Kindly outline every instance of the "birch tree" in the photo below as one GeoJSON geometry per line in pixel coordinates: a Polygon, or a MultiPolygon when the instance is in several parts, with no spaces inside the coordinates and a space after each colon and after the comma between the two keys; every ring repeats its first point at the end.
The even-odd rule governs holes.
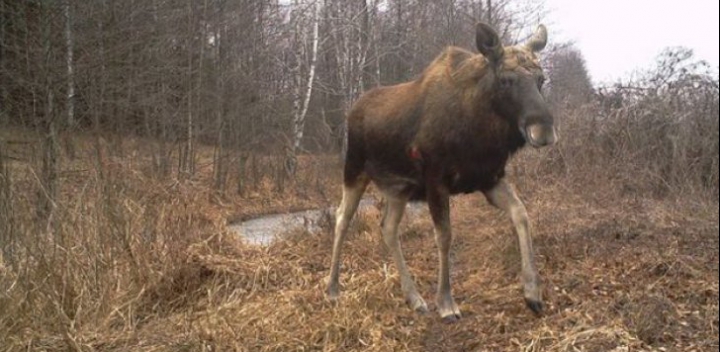
{"type": "MultiPolygon", "coordinates": [[[[349,111],[354,101],[365,88],[363,78],[365,73],[371,46],[368,40],[363,40],[364,32],[372,31],[368,14],[369,6],[365,0],[355,0],[350,5],[345,2],[334,2],[331,14],[330,34],[332,40],[336,71],[336,95],[340,95],[342,116],[345,116],[349,111]]],[[[347,144],[347,128],[344,117],[341,123],[340,132],[342,136],[341,157],[345,155],[347,144]]],[[[373,7],[377,6],[376,2],[373,7]]]]}
{"type": "MultiPolygon", "coordinates": [[[[295,94],[293,106],[294,113],[293,120],[293,140],[286,164],[287,171],[291,174],[295,173],[297,166],[297,154],[300,148],[304,134],[305,122],[313,91],[313,85],[315,78],[320,40],[319,36],[320,16],[322,8],[322,0],[316,0],[314,6],[314,10],[312,22],[313,31],[311,40],[312,44],[310,64],[306,82],[304,94],[301,92],[303,77],[302,78],[301,61],[299,61],[296,71],[295,89],[295,94]]],[[[306,55],[302,55],[304,46],[302,42],[298,44],[299,52],[298,58],[301,60],[306,55]]],[[[301,28],[297,28],[301,26],[301,21],[297,21],[296,33],[305,33],[301,28]]]]}
{"type": "Polygon", "coordinates": [[[75,97],[74,57],[74,48],[73,44],[74,40],[72,28],[72,14],[70,0],[64,0],[65,31],[66,49],[67,81],[67,91],[66,95],[67,111],[67,127],[71,129],[75,126],[75,105],[74,101],[75,97]]]}

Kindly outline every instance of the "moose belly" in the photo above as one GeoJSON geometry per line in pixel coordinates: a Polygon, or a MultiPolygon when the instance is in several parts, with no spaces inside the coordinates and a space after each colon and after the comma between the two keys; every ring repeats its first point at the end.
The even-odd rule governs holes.
{"type": "Polygon", "coordinates": [[[492,189],[501,180],[504,175],[504,169],[500,169],[495,172],[487,174],[485,173],[465,173],[452,175],[449,187],[451,194],[468,193],[479,191],[486,191],[492,189]]]}
{"type": "Polygon", "coordinates": [[[442,183],[452,194],[467,193],[491,190],[504,177],[507,156],[497,155],[489,158],[487,154],[482,158],[474,158],[469,160],[482,160],[482,162],[467,162],[468,159],[460,160],[447,160],[443,163],[433,165],[407,161],[392,163],[379,162],[372,160],[366,164],[366,171],[372,180],[383,193],[404,198],[415,201],[426,199],[426,183],[425,176],[434,169],[440,171],[442,183]]]}
{"type": "Polygon", "coordinates": [[[481,163],[457,166],[449,168],[448,172],[445,176],[445,181],[452,194],[465,193],[469,193],[477,191],[486,191],[492,189],[505,175],[505,163],[506,159],[500,158],[501,159],[491,160],[486,159],[486,162],[481,163]]]}
{"type": "Polygon", "coordinates": [[[419,165],[407,161],[391,163],[372,160],[366,164],[366,171],[378,188],[384,193],[390,195],[413,200],[419,200],[424,197],[424,182],[422,176],[422,171],[419,165]]]}

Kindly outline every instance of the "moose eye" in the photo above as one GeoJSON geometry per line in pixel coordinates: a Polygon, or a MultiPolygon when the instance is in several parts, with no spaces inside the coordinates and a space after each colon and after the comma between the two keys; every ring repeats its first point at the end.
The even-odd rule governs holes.
{"type": "Polygon", "coordinates": [[[545,83],[545,79],[546,80],[544,76],[538,76],[537,80],[537,84],[539,88],[542,88],[545,83]]]}

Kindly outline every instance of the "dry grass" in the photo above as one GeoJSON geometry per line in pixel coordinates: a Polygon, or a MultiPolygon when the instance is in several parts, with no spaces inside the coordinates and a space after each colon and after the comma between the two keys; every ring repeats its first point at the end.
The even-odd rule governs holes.
{"type": "MultiPolygon", "coordinates": [[[[13,263],[7,257],[0,268],[0,346],[9,351],[228,351],[716,351],[718,343],[718,206],[686,197],[655,199],[624,196],[622,192],[569,186],[559,178],[540,177],[525,167],[513,176],[528,206],[537,233],[535,240],[548,308],[545,315],[537,319],[524,306],[517,274],[520,262],[508,218],[487,205],[479,195],[466,196],[453,199],[454,247],[453,288],[464,317],[458,324],[444,325],[434,313],[419,317],[404,305],[395,268],[380,247],[377,210],[362,214],[352,228],[343,264],[341,301],[334,306],[323,297],[332,242],[329,228],[319,237],[297,232],[267,248],[249,246],[224,229],[227,217],[244,217],[323,201],[311,186],[297,184],[283,195],[261,187],[244,197],[219,195],[203,187],[200,180],[158,182],[143,175],[141,159],[118,160],[102,180],[92,171],[66,174],[73,180],[64,182],[62,203],[52,223],[32,225],[31,204],[20,186],[33,188],[17,176],[13,200],[17,246],[13,263]]],[[[403,247],[422,294],[432,303],[436,284],[437,255],[427,216],[403,226],[403,247]]],[[[325,185],[327,193],[337,198],[337,186],[325,185]]],[[[22,175],[23,165],[13,164],[14,175],[22,175]]]]}
{"type": "MultiPolygon", "coordinates": [[[[15,351],[592,351],[715,351],[718,347],[718,200],[683,189],[658,195],[654,183],[632,174],[643,165],[624,169],[600,148],[577,151],[589,130],[586,126],[565,126],[581,133],[552,151],[523,151],[508,169],[526,203],[536,232],[535,243],[548,308],[539,319],[525,308],[518,279],[519,256],[509,219],[476,194],[452,199],[455,238],[452,276],[455,297],[464,316],[458,324],[444,325],[434,312],[420,317],[407,308],[400,292],[397,271],[380,243],[377,209],[360,214],[352,226],[343,261],[341,302],[331,305],[324,296],[332,242],[329,223],[320,236],[294,232],[267,248],[249,246],[225,228],[229,221],[289,210],[325,207],[338,201],[339,162],[333,157],[303,157],[297,181],[275,179],[283,159],[272,155],[258,157],[239,173],[247,181],[243,194],[212,191],[212,149],[200,149],[197,177],[181,180],[159,177],[153,172],[148,140],[124,140],[125,156],[112,156],[107,145],[97,154],[89,137],[77,139],[78,159],[62,159],[60,195],[50,221],[38,222],[34,209],[38,189],[32,150],[34,136],[16,132],[0,135],[0,141],[23,140],[23,144],[0,144],[0,152],[10,157],[4,169],[0,164],[0,225],[3,255],[0,259],[0,350],[15,351]],[[590,153],[600,153],[595,165],[584,160],[590,153]]],[[[436,283],[437,256],[428,215],[402,224],[404,251],[424,298],[433,303],[436,283]]]]}

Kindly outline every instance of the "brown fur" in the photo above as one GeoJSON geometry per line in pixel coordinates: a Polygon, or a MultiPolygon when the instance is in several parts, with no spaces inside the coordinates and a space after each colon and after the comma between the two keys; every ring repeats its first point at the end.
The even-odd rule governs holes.
{"type": "MultiPolygon", "coordinates": [[[[345,171],[345,184],[352,184],[363,171],[383,190],[418,200],[424,198],[427,173],[434,174],[452,194],[491,189],[504,175],[504,167],[509,157],[526,143],[514,118],[503,117],[494,108],[493,103],[496,73],[484,57],[456,47],[450,47],[440,54],[416,80],[393,86],[376,88],[366,93],[357,101],[348,118],[348,152],[345,171]],[[422,159],[411,158],[409,151],[417,147],[422,159]]],[[[528,73],[539,70],[536,57],[527,50],[507,47],[500,71],[516,71],[528,73]]]]}

